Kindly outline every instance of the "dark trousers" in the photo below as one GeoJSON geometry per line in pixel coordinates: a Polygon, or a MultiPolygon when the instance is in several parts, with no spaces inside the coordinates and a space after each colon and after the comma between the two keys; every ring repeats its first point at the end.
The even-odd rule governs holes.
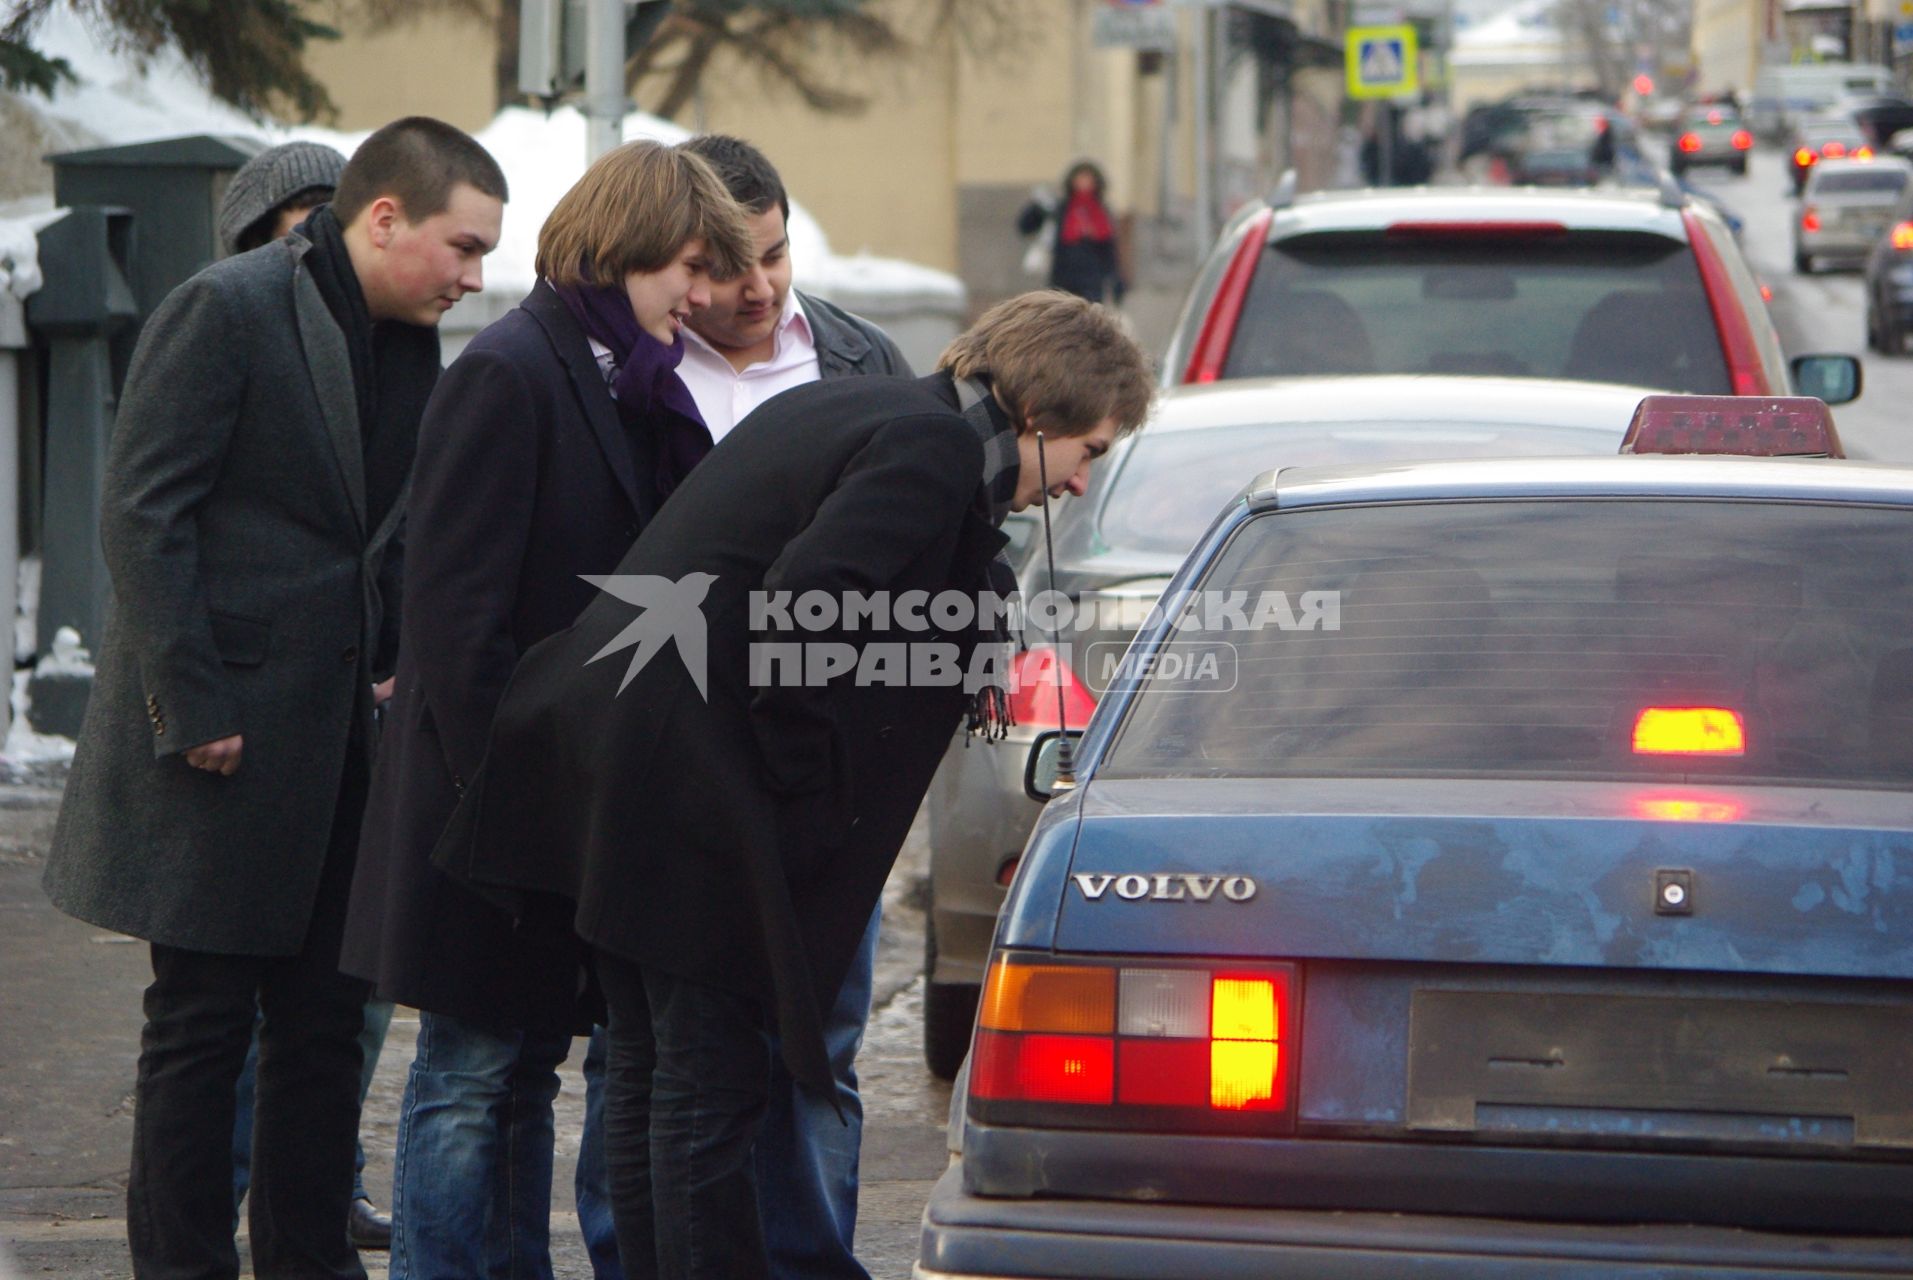
{"type": "Polygon", "coordinates": [[[364,792],[346,786],[302,951],[286,958],[215,954],[153,944],[154,981],[145,993],[128,1196],[128,1234],[137,1280],[236,1280],[240,1266],[233,1231],[233,1135],[238,1080],[258,1014],[260,1023],[249,1215],[253,1271],[262,1280],[363,1280],[365,1273],[346,1237],[359,1111],[360,1046],[368,983],[339,974],[337,964],[364,792]]]}
{"type": "Polygon", "coordinates": [[[766,1114],[771,1060],[766,1008],[760,1002],[713,986],[639,966],[599,950],[595,962],[609,1010],[604,1138],[607,1176],[622,1266],[629,1280],[766,1280],[770,1275],[753,1176],[752,1147],[766,1114]]]}

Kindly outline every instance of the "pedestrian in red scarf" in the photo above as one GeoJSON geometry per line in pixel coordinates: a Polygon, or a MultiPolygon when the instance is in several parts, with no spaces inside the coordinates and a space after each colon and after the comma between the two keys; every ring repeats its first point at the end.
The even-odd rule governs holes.
{"type": "Polygon", "coordinates": [[[1069,170],[1062,185],[1062,197],[1054,208],[1034,199],[1019,213],[1018,228],[1025,236],[1045,232],[1051,239],[1049,279],[1051,286],[1096,302],[1120,301],[1128,285],[1119,266],[1114,221],[1104,201],[1106,182],[1101,170],[1092,162],[1080,161],[1069,170]]]}

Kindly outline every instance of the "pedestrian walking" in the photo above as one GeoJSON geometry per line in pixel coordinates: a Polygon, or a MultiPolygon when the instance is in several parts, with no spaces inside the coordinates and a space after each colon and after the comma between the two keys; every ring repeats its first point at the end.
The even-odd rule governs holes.
{"type": "Polygon", "coordinates": [[[65,913],[150,942],[154,981],[145,994],[128,1195],[128,1234],[136,1276],[237,1277],[232,1158],[236,1087],[256,1014],[262,1017],[249,1212],[253,1269],[261,1277],[363,1277],[347,1235],[366,984],[338,972],[338,947],[365,794],[375,701],[386,694],[396,638],[397,538],[421,412],[439,373],[438,320],[459,297],[482,287],[481,258],[497,243],[506,183],[494,160],[470,137],[443,122],[412,116],[374,132],[345,166],[332,202],[306,219],[304,232],[211,265],[171,293],[145,327],[130,366],[106,466],[100,526],[115,601],[45,875],[47,893],[65,913]]]}
{"type": "MultiPolygon", "coordinates": [[[[287,235],[316,208],[331,201],[347,157],[324,144],[296,141],[267,148],[248,160],[234,175],[221,199],[215,222],[226,253],[248,252],[287,235]]],[[[257,1023],[238,1084],[234,1136],[234,1212],[236,1217],[249,1187],[258,1044],[257,1023]]],[[[349,1209],[348,1236],[356,1248],[383,1249],[390,1244],[390,1219],[376,1209],[364,1185],[365,1154],[362,1141],[356,1146],[352,1198],[349,1209]]],[[[363,1060],[360,1096],[361,1109],[374,1076],[393,1008],[390,1003],[373,998],[366,1002],[364,1027],[359,1039],[363,1060]]]]}
{"type": "Polygon", "coordinates": [[[1106,181],[1099,166],[1084,160],[1072,166],[1065,176],[1059,197],[1053,205],[1035,197],[1020,210],[1017,227],[1024,236],[1043,235],[1049,244],[1049,285],[1095,302],[1112,301],[1120,305],[1129,285],[1121,267],[1115,222],[1106,204],[1106,181]]]}
{"type": "Polygon", "coordinates": [[[525,655],[499,708],[485,768],[471,783],[435,857],[453,873],[504,895],[554,894],[576,903],[576,930],[591,946],[610,1012],[605,1142],[622,1259],[630,1276],[754,1278],[770,1275],[752,1170],[752,1149],[767,1109],[772,1031],[791,1078],[829,1097],[835,1085],[822,1028],[929,781],[967,707],[985,724],[998,717],[1000,689],[965,690],[959,669],[997,630],[976,616],[928,632],[911,629],[910,615],[805,637],[773,628],[768,601],[974,597],[988,585],[1005,515],[1043,497],[1041,457],[1053,492],[1081,492],[1091,461],[1141,421],[1152,394],[1149,361],[1108,310],[1054,291],[1000,303],[948,349],[930,378],[837,378],[791,389],[758,409],[685,479],[575,624],[525,655]],[[862,655],[903,657],[921,643],[922,679],[858,680],[862,655]],[[850,654],[834,679],[803,680],[805,666],[850,654]],[[775,676],[760,641],[780,634],[788,643],[775,676]]]}
{"type": "MultiPolygon", "coordinates": [[[[744,417],[775,394],[816,380],[871,374],[911,377],[913,370],[886,334],[868,321],[793,287],[788,229],[789,201],[780,175],[763,152],[745,141],[721,135],[700,135],[681,145],[708,161],[750,216],[756,247],[755,267],[733,282],[712,285],[710,302],[690,318],[683,375],[714,437],[721,440],[744,417]]],[[[782,1280],[869,1280],[854,1252],[862,1115],[855,1064],[868,1016],[882,909],[875,908],[835,998],[824,1010],[823,1035],[833,1080],[832,1092],[817,1091],[797,1082],[773,1055],[768,1107],[753,1153],[758,1199],[772,1275],[782,1280]]]]}
{"type": "MultiPolygon", "coordinates": [[[[392,1278],[422,1280],[549,1277],[554,1098],[573,1034],[591,1030],[597,1001],[567,904],[553,896],[506,911],[435,870],[428,858],[465,785],[477,774],[495,709],[522,652],[570,623],[596,593],[584,576],[611,572],[676,483],[712,444],[678,373],[682,323],[708,296],[711,276],[736,277],[752,260],[744,213],[700,159],[652,141],[628,142],[598,160],[559,201],[539,233],[536,285],[524,302],[476,337],[445,373],[426,411],[407,527],[407,573],[398,679],[368,810],[342,955],[345,971],[373,980],[381,996],[421,1009],[418,1040],[401,1107],[394,1180],[392,1278]]],[[[579,1216],[600,1275],[616,1274],[608,1215],[590,1211],[606,1197],[586,1195],[579,1216]]],[[[563,856],[543,835],[529,857],[563,856]]]]}

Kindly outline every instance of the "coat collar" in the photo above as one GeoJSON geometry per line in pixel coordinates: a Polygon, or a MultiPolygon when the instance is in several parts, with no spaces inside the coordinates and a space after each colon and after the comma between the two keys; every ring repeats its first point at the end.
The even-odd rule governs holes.
{"type": "Polygon", "coordinates": [[[871,352],[871,344],[863,333],[854,325],[845,322],[831,305],[800,291],[794,291],[809,325],[821,372],[829,370],[839,373],[857,372],[871,352]]]}
{"type": "Polygon", "coordinates": [[[302,350],[333,448],[358,532],[364,537],[367,516],[362,437],[350,359],[344,339],[303,259],[313,246],[296,233],[285,240],[292,259],[294,312],[302,350]]]}
{"type": "Polygon", "coordinates": [[[566,370],[605,460],[636,512],[646,519],[655,507],[655,501],[646,501],[639,483],[631,438],[623,425],[602,372],[591,351],[586,336],[557,294],[542,278],[520,305],[543,329],[566,370]]]}

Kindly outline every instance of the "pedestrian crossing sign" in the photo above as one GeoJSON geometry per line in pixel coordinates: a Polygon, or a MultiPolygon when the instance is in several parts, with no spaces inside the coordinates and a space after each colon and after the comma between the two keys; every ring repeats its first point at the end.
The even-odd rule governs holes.
{"type": "Polygon", "coordinates": [[[1355,99],[1389,99],[1415,95],[1419,90],[1419,60],[1417,34],[1413,25],[1398,25],[1349,28],[1346,35],[1345,58],[1348,97],[1355,99]]]}

